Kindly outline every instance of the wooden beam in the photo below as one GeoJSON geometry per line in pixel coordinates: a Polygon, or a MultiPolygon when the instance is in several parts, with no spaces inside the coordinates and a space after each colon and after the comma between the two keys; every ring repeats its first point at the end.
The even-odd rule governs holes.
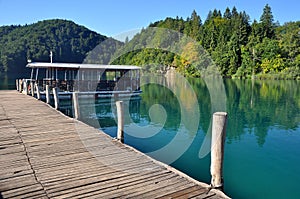
{"type": "Polygon", "coordinates": [[[50,86],[48,85],[46,85],[46,103],[49,104],[50,104],[50,86]]]}
{"type": "Polygon", "coordinates": [[[211,151],[211,165],[210,169],[212,178],[211,179],[211,186],[214,188],[222,190],[223,188],[223,178],[222,174],[223,170],[224,145],[225,141],[226,133],[227,112],[217,112],[213,114],[212,134],[211,151]]]}
{"type": "Polygon", "coordinates": [[[30,84],[31,95],[34,97],[34,93],[35,95],[34,90],[35,90],[34,87],[34,83],[31,79],[30,84]]]}
{"type": "Polygon", "coordinates": [[[40,90],[38,85],[35,81],[35,87],[38,101],[39,100],[41,99],[40,93],[40,90]]]}
{"type": "Polygon", "coordinates": [[[56,110],[59,109],[59,100],[58,89],[59,88],[55,87],[51,90],[53,91],[54,101],[54,106],[56,110]]]}
{"type": "Polygon", "coordinates": [[[123,101],[116,101],[117,113],[118,128],[117,133],[117,139],[122,143],[124,143],[124,114],[123,101]]]}
{"type": "Polygon", "coordinates": [[[74,117],[75,119],[79,119],[80,115],[79,107],[78,96],[78,92],[73,92],[72,96],[74,111],[74,117]]]}

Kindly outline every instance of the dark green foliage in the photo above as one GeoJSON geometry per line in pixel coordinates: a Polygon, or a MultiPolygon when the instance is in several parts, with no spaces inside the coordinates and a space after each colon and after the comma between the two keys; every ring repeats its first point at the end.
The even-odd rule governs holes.
{"type": "Polygon", "coordinates": [[[148,28],[144,29],[131,40],[126,40],[125,44],[116,40],[102,36],[70,21],[62,20],[49,20],[30,25],[20,26],[6,26],[0,27],[0,73],[19,74],[23,75],[27,59],[34,61],[49,61],[49,51],[53,50],[55,62],[79,62],[109,64],[125,64],[138,65],[150,72],[158,71],[162,72],[171,67],[175,68],[185,76],[201,76],[201,67],[211,65],[210,56],[223,76],[243,78],[254,77],[266,78],[270,77],[290,79],[300,79],[300,21],[283,24],[274,23],[274,19],[270,5],[265,5],[259,22],[254,20],[250,25],[250,17],[244,12],[239,12],[235,7],[226,9],[224,13],[216,9],[209,12],[204,23],[194,9],[188,19],[178,18],[168,18],[150,24],[148,28]]]}
{"type": "Polygon", "coordinates": [[[102,41],[106,39],[105,37],[76,24],[74,22],[65,20],[57,20],[46,20],[31,25],[19,26],[6,26],[0,27],[0,73],[5,73],[11,76],[20,77],[24,77],[28,72],[25,67],[27,60],[50,62],[49,52],[53,50],[53,62],[70,62],[81,63],[86,56],[86,54],[102,41]]]}
{"type": "MultiPolygon", "coordinates": [[[[115,53],[116,53],[117,49],[121,48],[124,44],[124,43],[123,43],[112,38],[107,38],[107,39],[103,41],[94,48],[94,49],[87,53],[87,55],[83,62],[83,63],[94,64],[110,64],[112,58],[115,53]]],[[[128,39],[125,43],[125,44],[129,42],[128,41],[128,39]]]]}
{"type": "MultiPolygon", "coordinates": [[[[112,58],[110,62],[113,64],[125,64],[142,66],[145,70],[150,72],[161,71],[165,70],[166,67],[171,66],[174,59],[174,53],[170,52],[170,48],[174,43],[174,41],[178,41],[180,36],[175,31],[171,32],[167,35],[170,29],[160,28],[162,29],[153,28],[149,28],[142,31],[138,34],[130,41],[116,52],[112,58]]],[[[156,25],[161,26],[158,22],[156,25]]],[[[175,25],[172,27],[177,28],[177,26],[175,25]]]]}
{"type": "Polygon", "coordinates": [[[263,13],[260,18],[261,26],[261,36],[264,37],[270,38],[274,38],[275,34],[274,26],[275,28],[274,20],[271,9],[271,8],[268,4],[264,7],[263,12],[263,13]]]}
{"type": "MultiPolygon", "coordinates": [[[[292,22],[281,25],[274,23],[274,19],[270,5],[265,5],[259,22],[254,20],[250,25],[250,18],[244,11],[239,13],[235,6],[231,10],[227,7],[223,15],[220,10],[214,10],[209,12],[207,18],[203,24],[196,11],[192,12],[191,16],[184,20],[178,17],[174,19],[169,18],[150,24],[149,28],[157,27],[171,29],[183,33],[193,39],[203,47],[211,56],[223,76],[230,77],[251,77],[255,76],[262,77],[269,77],[269,75],[280,78],[296,79],[300,77],[299,69],[300,61],[300,22],[292,22]]],[[[148,32],[144,30],[141,34],[136,35],[127,45],[135,46],[138,51],[129,53],[116,60],[115,63],[124,64],[142,65],[155,71],[158,68],[151,63],[159,63],[163,65],[175,67],[181,73],[188,76],[197,76],[202,75],[189,62],[188,58],[200,55],[192,51],[195,49],[190,43],[185,43],[180,47],[186,53],[172,54],[160,49],[156,49],[146,50],[140,48],[146,43],[151,43],[151,41],[161,47],[165,39],[150,36],[148,32]],[[167,55],[167,59],[162,60],[163,55],[167,55]],[[183,59],[182,55],[189,55],[183,59]]],[[[172,43],[168,40],[167,44],[172,43]]],[[[169,50],[166,46],[164,49],[169,50]]],[[[132,46],[131,49],[136,49],[132,46]]]]}

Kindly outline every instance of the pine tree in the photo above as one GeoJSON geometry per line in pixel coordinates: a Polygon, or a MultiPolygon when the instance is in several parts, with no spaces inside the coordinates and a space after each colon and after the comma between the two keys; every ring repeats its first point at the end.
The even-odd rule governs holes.
{"type": "Polygon", "coordinates": [[[236,7],[234,6],[232,9],[231,14],[232,12],[232,18],[234,18],[238,16],[238,12],[236,7]]]}
{"type": "Polygon", "coordinates": [[[232,15],[230,9],[227,7],[224,13],[223,17],[227,19],[231,19],[232,15]]]}
{"type": "Polygon", "coordinates": [[[260,18],[261,27],[261,31],[262,37],[274,38],[275,34],[274,25],[275,27],[274,20],[272,13],[271,8],[267,3],[263,10],[263,13],[260,18]]]}
{"type": "Polygon", "coordinates": [[[192,13],[190,22],[191,24],[191,29],[190,36],[195,39],[198,40],[198,37],[200,32],[200,28],[202,24],[200,16],[197,14],[195,10],[192,13]]]}
{"type": "Polygon", "coordinates": [[[125,40],[125,44],[128,44],[129,40],[128,36],[126,36],[125,40]]]}
{"type": "Polygon", "coordinates": [[[228,70],[226,75],[230,76],[234,75],[239,67],[240,67],[241,63],[241,51],[240,47],[239,40],[237,33],[234,32],[229,42],[228,41],[229,51],[228,50],[229,63],[228,70]]]}

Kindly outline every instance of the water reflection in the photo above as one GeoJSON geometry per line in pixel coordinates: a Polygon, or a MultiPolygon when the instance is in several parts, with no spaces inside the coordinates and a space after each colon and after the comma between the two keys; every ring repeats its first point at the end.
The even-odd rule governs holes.
{"type": "Polygon", "coordinates": [[[298,81],[269,81],[247,80],[226,80],[225,83],[227,91],[228,101],[228,109],[230,120],[230,124],[227,136],[229,142],[240,139],[241,135],[247,133],[256,135],[257,144],[260,146],[264,146],[269,129],[275,126],[284,129],[291,129],[295,130],[299,126],[300,120],[299,113],[300,115],[300,86],[298,81]]]}
{"type": "MultiPolygon", "coordinates": [[[[296,81],[271,81],[249,80],[233,80],[225,79],[224,83],[226,90],[228,119],[227,136],[227,143],[240,140],[242,135],[247,134],[251,134],[255,135],[258,146],[263,146],[266,141],[269,129],[273,127],[284,129],[296,130],[300,124],[300,83],[296,81]]],[[[179,107],[184,105],[183,110],[190,112],[194,107],[190,93],[186,92],[186,85],[173,84],[169,79],[168,82],[165,78],[149,76],[144,79],[145,82],[151,82],[150,78],[155,78],[159,84],[144,84],[142,98],[132,98],[124,99],[127,113],[130,117],[126,118],[125,124],[128,128],[129,133],[133,122],[141,127],[146,126],[165,130],[169,132],[168,134],[175,134],[180,127],[180,123],[182,119],[182,109],[179,107]],[[149,115],[149,110],[154,106],[159,104],[156,114],[149,115]],[[172,86],[175,87],[176,93],[167,88],[172,86]],[[162,106],[164,110],[160,110],[162,106]]],[[[111,99],[102,100],[96,99],[84,99],[80,104],[83,117],[83,121],[96,127],[103,128],[116,127],[116,109],[111,99]]],[[[190,78],[189,82],[196,94],[197,99],[199,103],[200,118],[198,131],[205,134],[209,131],[211,116],[214,111],[211,102],[211,95],[206,83],[203,79],[190,78]]],[[[72,116],[71,104],[69,108],[63,108],[65,113],[72,116]]],[[[151,131],[140,138],[150,137],[151,131]]],[[[192,133],[191,136],[194,136],[193,131],[187,131],[187,133],[192,133]]]]}
{"type": "MultiPolygon", "coordinates": [[[[91,97],[87,98],[79,98],[79,104],[80,108],[79,109],[81,115],[80,120],[86,123],[95,127],[96,128],[100,128],[115,127],[117,124],[115,100],[117,99],[112,98],[96,98],[91,97]]],[[[125,98],[119,99],[124,102],[124,106],[125,106],[124,110],[130,110],[130,113],[125,113],[131,117],[129,118],[125,118],[125,124],[129,124],[132,120],[135,123],[139,123],[145,119],[141,118],[140,105],[141,97],[135,97],[131,98],[125,98]]],[[[67,115],[73,117],[73,106],[71,100],[65,100],[61,101],[61,105],[60,110],[67,115]]]]}
{"type": "MultiPolygon", "coordinates": [[[[263,194],[265,198],[300,198],[300,192],[297,188],[300,176],[294,174],[300,172],[299,166],[300,125],[300,82],[292,81],[232,80],[227,79],[223,80],[225,86],[226,100],[226,110],[228,114],[227,136],[226,140],[224,168],[225,192],[234,198],[260,198],[263,194]],[[265,187],[273,187],[272,192],[265,187]],[[278,183],[277,179],[281,179],[282,183],[278,183]]],[[[186,92],[186,84],[175,84],[163,78],[152,76],[143,80],[149,82],[156,78],[159,84],[144,84],[141,99],[128,99],[125,104],[128,108],[131,119],[126,119],[125,126],[130,127],[133,122],[142,127],[152,127],[155,133],[159,128],[159,134],[140,130],[140,136],[125,134],[125,142],[143,152],[150,154],[169,144],[175,137],[181,127],[182,114],[181,103],[187,113],[194,108],[190,93],[186,92]],[[158,109],[160,114],[150,114],[153,106],[158,109]],[[167,88],[172,86],[175,92],[167,88]],[[164,111],[159,110],[163,107],[164,111]]],[[[169,157],[174,158],[174,152],[184,149],[181,143],[192,142],[190,146],[172,165],[196,179],[209,183],[210,181],[209,169],[210,159],[208,155],[201,159],[198,153],[209,131],[212,112],[215,111],[212,101],[211,92],[217,92],[212,95],[218,98],[218,88],[209,88],[206,80],[192,78],[188,80],[197,97],[199,109],[199,127],[196,133],[185,131],[177,141],[177,145],[156,159],[164,161],[169,157]]],[[[115,119],[116,115],[115,107],[111,106],[111,102],[97,101],[90,99],[91,101],[83,101],[82,113],[84,122],[88,123],[96,127],[100,127],[114,138],[117,132],[115,119]]]]}
{"type": "Polygon", "coordinates": [[[0,73],[0,90],[9,90],[14,89],[16,88],[15,83],[15,79],[11,77],[10,77],[7,75],[1,75],[0,73]]]}

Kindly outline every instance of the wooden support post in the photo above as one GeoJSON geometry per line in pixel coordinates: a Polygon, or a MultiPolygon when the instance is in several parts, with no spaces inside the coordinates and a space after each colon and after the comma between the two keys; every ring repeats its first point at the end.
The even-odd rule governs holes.
{"type": "Polygon", "coordinates": [[[78,96],[78,92],[73,92],[72,96],[74,111],[74,117],[75,119],[79,119],[80,115],[79,108],[78,96]]]}
{"type": "Polygon", "coordinates": [[[35,88],[34,90],[34,84],[32,80],[30,83],[31,94],[34,98],[34,92],[35,88]]]}
{"type": "Polygon", "coordinates": [[[59,100],[58,89],[59,88],[55,87],[51,90],[53,90],[54,102],[54,106],[56,110],[59,109],[59,100]]]}
{"type": "Polygon", "coordinates": [[[28,92],[28,87],[27,82],[25,79],[23,82],[23,88],[24,94],[26,94],[27,96],[28,92]]]}
{"type": "Polygon", "coordinates": [[[117,133],[117,139],[122,143],[124,143],[124,115],[123,110],[124,112],[123,107],[123,101],[116,101],[117,113],[118,128],[117,133]]]}
{"type": "Polygon", "coordinates": [[[21,94],[22,91],[23,85],[22,79],[17,80],[19,81],[18,86],[19,86],[18,90],[21,94]]]}
{"type": "Polygon", "coordinates": [[[211,151],[211,165],[210,169],[212,178],[211,179],[211,186],[214,188],[218,189],[223,190],[223,178],[222,174],[223,170],[224,145],[225,143],[226,131],[227,113],[225,112],[217,112],[213,114],[212,134],[211,151]]]}
{"type": "Polygon", "coordinates": [[[39,86],[37,85],[39,84],[35,83],[35,88],[37,96],[37,99],[40,100],[41,99],[39,86]]]}
{"type": "Polygon", "coordinates": [[[46,103],[49,104],[50,104],[50,89],[49,85],[46,85],[46,103]]]}
{"type": "Polygon", "coordinates": [[[16,90],[19,91],[19,79],[16,79],[16,90]]]}

